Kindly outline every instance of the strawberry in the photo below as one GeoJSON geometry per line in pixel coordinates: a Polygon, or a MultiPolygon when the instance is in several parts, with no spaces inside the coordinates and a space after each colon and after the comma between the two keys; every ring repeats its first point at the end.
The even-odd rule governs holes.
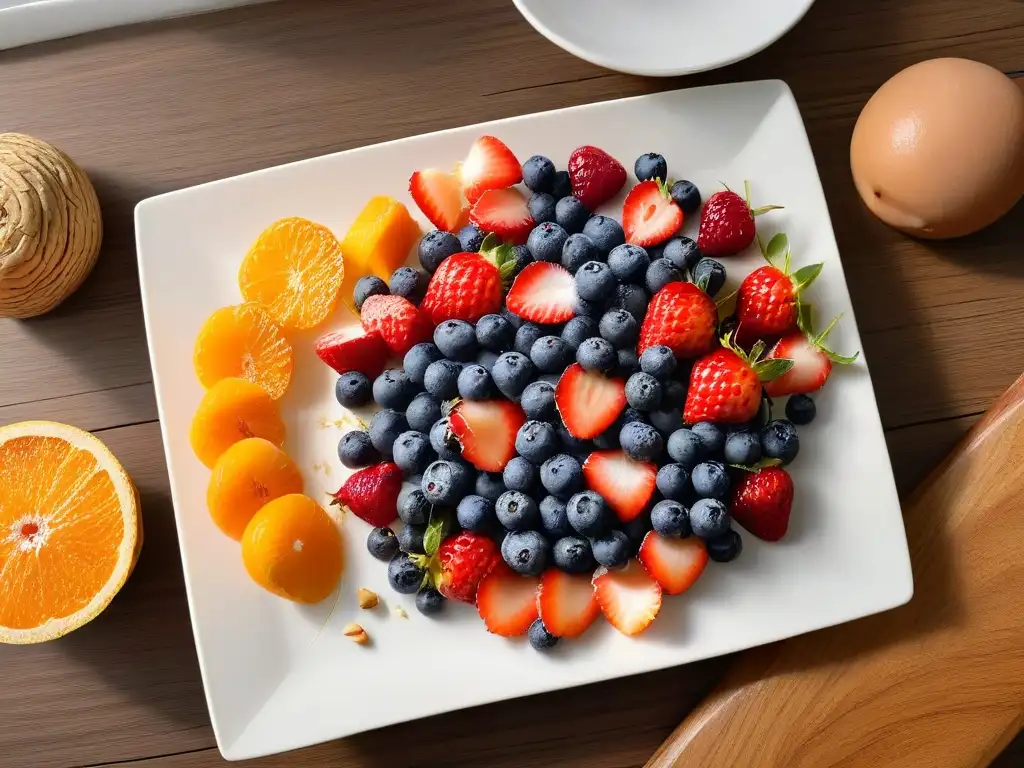
{"type": "Polygon", "coordinates": [[[451,431],[461,444],[463,457],[479,470],[491,472],[501,472],[509,461],[516,455],[515,441],[518,430],[527,420],[520,407],[515,403],[503,399],[490,401],[459,400],[451,407],[449,421],[451,431]]]}
{"type": "Polygon", "coordinates": [[[744,472],[732,491],[729,509],[733,518],[752,534],[766,541],[777,541],[783,537],[787,530],[794,493],[794,486],[790,476],[782,467],[770,466],[755,472],[744,472]]]}
{"type": "Polygon", "coordinates": [[[627,456],[625,452],[616,450],[592,452],[583,464],[584,479],[588,487],[603,497],[621,522],[630,522],[640,515],[647,507],[654,494],[656,486],[657,468],[654,464],[635,461],[627,456]]]}
{"type": "Polygon", "coordinates": [[[516,278],[506,298],[506,305],[509,310],[524,320],[541,324],[553,324],[567,321],[574,315],[577,297],[574,277],[570,272],[560,265],[548,262],[534,262],[527,265],[516,278]]]}
{"type": "Polygon", "coordinates": [[[605,618],[620,632],[630,636],[640,633],[650,625],[659,613],[662,602],[662,589],[640,564],[633,559],[624,568],[612,570],[602,567],[598,569],[593,578],[595,596],[605,618]]]}
{"type": "Polygon", "coordinates": [[[779,339],[768,354],[766,359],[789,359],[794,364],[789,371],[765,384],[765,389],[769,396],[779,396],[810,393],[818,390],[823,386],[831,371],[833,363],[842,364],[852,364],[857,358],[859,353],[849,356],[839,355],[825,346],[825,340],[840,318],[836,317],[821,334],[815,335],[806,334],[802,331],[796,331],[779,339]]]}
{"type": "Polygon", "coordinates": [[[565,369],[556,385],[555,400],[558,411],[567,429],[572,436],[585,440],[597,437],[612,425],[626,406],[625,383],[622,379],[608,377],[599,373],[585,370],[580,364],[574,363],[565,369]]]}
{"type": "Polygon", "coordinates": [[[626,170],[617,160],[604,151],[596,147],[586,145],[578,148],[571,153],[568,165],[573,194],[592,212],[616,195],[626,182],[626,170]]]}
{"type": "MultiPolygon", "coordinates": [[[[467,531],[463,531],[442,541],[436,553],[437,571],[435,581],[437,590],[450,599],[474,604],[480,582],[502,558],[493,539],[486,535],[467,531]]],[[[435,569],[431,568],[432,575],[435,569]]]]}
{"type": "Polygon", "coordinates": [[[782,207],[771,205],[752,210],[749,205],[749,184],[745,183],[747,199],[728,189],[713,194],[707,201],[702,212],[697,241],[699,249],[705,256],[718,257],[733,255],[745,249],[754,241],[756,234],[755,217],[767,212],[782,207]]]}
{"type": "Polygon", "coordinates": [[[364,521],[376,527],[382,527],[391,524],[397,516],[397,503],[403,480],[401,471],[395,463],[385,462],[358,471],[351,475],[333,496],[332,504],[343,506],[364,521]]]}
{"type": "Polygon", "coordinates": [[[637,557],[645,569],[659,584],[665,594],[674,595],[681,594],[694,584],[702,573],[709,559],[708,552],[703,540],[695,536],[680,539],[664,537],[653,530],[645,535],[637,557]]]}
{"type": "Polygon", "coordinates": [[[540,582],[537,577],[524,577],[515,573],[503,562],[498,562],[488,574],[480,581],[476,596],[477,609],[489,632],[506,637],[518,636],[526,633],[532,623],[538,618],[537,591],[540,582]]]}
{"type": "Polygon", "coordinates": [[[376,332],[370,332],[354,337],[335,332],[322,335],[316,342],[315,351],[321,360],[340,374],[352,371],[358,371],[373,379],[381,374],[386,364],[390,351],[382,336],[376,332]]]}
{"type": "Polygon", "coordinates": [[[485,191],[513,186],[523,180],[520,163],[510,149],[498,139],[492,136],[481,136],[473,143],[466,158],[458,167],[458,174],[461,181],[463,193],[471,204],[476,202],[485,191]]]}
{"type": "Polygon", "coordinates": [[[423,213],[436,228],[445,231],[457,231],[468,222],[468,207],[464,199],[459,178],[454,174],[436,169],[425,169],[414,172],[410,178],[409,185],[410,195],[423,213]]]}
{"type": "Polygon", "coordinates": [[[537,597],[537,604],[539,615],[548,631],[557,637],[574,638],[579,636],[590,626],[600,613],[600,607],[597,602],[590,576],[570,575],[556,568],[550,568],[542,575],[537,597]]]}
{"type": "Polygon", "coordinates": [[[511,245],[502,245],[496,235],[487,235],[479,253],[457,253],[445,259],[431,277],[424,298],[420,304],[420,310],[429,316],[435,326],[447,320],[456,319],[474,323],[487,314],[500,312],[505,290],[505,283],[515,269],[517,262],[511,245]]]}
{"type": "Polygon", "coordinates": [[[659,345],[668,346],[677,358],[692,358],[706,353],[713,346],[718,322],[718,313],[714,300],[690,282],[673,282],[662,288],[652,298],[640,329],[637,354],[641,356],[647,348],[659,345]]]}
{"type": "Polygon", "coordinates": [[[622,223],[627,243],[646,247],[663,243],[675,234],[682,227],[684,218],[682,210],[672,199],[665,183],[659,180],[649,180],[636,185],[629,193],[624,203],[622,217],[622,223]]]}
{"type": "Polygon", "coordinates": [[[366,299],[361,310],[361,319],[363,327],[367,332],[378,332],[383,338],[389,349],[396,355],[403,355],[415,344],[431,340],[433,329],[430,319],[405,298],[391,295],[373,295],[366,299]]]}
{"type": "Polygon", "coordinates": [[[765,344],[758,342],[749,355],[734,345],[730,333],[722,339],[723,346],[697,360],[692,368],[682,421],[691,424],[702,421],[711,421],[717,423],[740,423],[748,421],[756,415],[760,407],[762,382],[782,375],[792,367],[792,361],[787,359],[760,360],[765,344]]]}
{"type": "Polygon", "coordinates": [[[535,223],[528,209],[526,199],[518,190],[511,188],[485,190],[472,206],[469,216],[471,222],[484,231],[491,232],[516,244],[524,244],[535,223]]]}

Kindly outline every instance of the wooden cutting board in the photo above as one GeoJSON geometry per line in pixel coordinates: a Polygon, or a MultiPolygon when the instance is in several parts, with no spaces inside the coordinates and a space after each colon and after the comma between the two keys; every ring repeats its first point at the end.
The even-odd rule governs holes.
{"type": "Polygon", "coordinates": [[[914,574],[915,596],[909,604],[892,611],[754,650],[742,656],[721,686],[678,727],[647,764],[647,768],[975,768],[987,766],[1024,725],[1024,376],[1020,377],[903,506],[914,574]]]}

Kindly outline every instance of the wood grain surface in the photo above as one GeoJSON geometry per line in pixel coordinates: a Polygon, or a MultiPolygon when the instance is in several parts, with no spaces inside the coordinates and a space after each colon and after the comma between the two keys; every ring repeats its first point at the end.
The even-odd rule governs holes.
{"type": "MultiPolygon", "coordinates": [[[[0,424],[28,418],[57,418],[101,433],[141,486],[147,541],[138,567],[124,591],[98,621],[56,643],[37,647],[0,647],[0,764],[5,768],[76,768],[130,761],[142,768],[204,768],[221,764],[209,727],[188,619],[144,338],[134,253],[131,208],[146,196],[291,160],[457,125],[685,86],[778,76],[790,83],[803,113],[831,210],[900,489],[911,489],[1024,368],[1024,345],[1015,343],[1024,320],[1024,217],[1020,206],[994,228],[949,244],[915,242],[884,227],[862,208],[849,178],[848,143],[855,117],[873,90],[900,68],[925,58],[952,54],[981,60],[1017,77],[1024,73],[1024,4],[1017,0],[819,0],[796,30],[758,56],[723,70],[687,78],[643,79],[602,70],[565,54],[532,31],[507,0],[344,0],[287,0],[272,4],[100,33],[0,53],[0,130],[34,134],[63,148],[92,176],[104,210],[105,242],[97,267],[80,291],[53,314],[26,322],[0,321],[0,424]]],[[[444,715],[253,763],[260,768],[451,766],[639,767],[727,669],[730,659],[717,659],[672,670],[444,715]]],[[[686,30],[659,30],[652,44],[686,45],[686,30]]],[[[995,764],[1007,768],[1024,763],[1023,738],[995,764]]]]}

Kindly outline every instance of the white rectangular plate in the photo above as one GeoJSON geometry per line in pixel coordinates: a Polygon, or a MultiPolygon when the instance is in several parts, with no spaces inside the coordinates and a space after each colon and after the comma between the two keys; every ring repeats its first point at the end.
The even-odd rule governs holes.
{"type": "MultiPolygon", "coordinates": [[[[712,564],[691,591],[667,600],[654,626],[633,640],[602,623],[544,656],[524,643],[490,636],[472,607],[453,604],[442,619],[428,620],[417,613],[411,596],[398,596],[388,588],[385,566],[369,557],[364,544],[368,526],[350,515],[344,519],[347,566],[338,598],[307,609],[274,597],[248,581],[237,544],[218,532],[204,509],[209,473],[190,451],[187,428],[203,393],[191,367],[193,342],[204,319],[215,309],[241,301],[235,277],[243,255],[261,230],[278,218],[304,215],[343,235],[370,195],[392,194],[419,215],[406,191],[408,176],[417,167],[452,167],[479,134],[500,136],[521,159],[540,152],[564,168],[571,150],[584,143],[600,146],[629,166],[641,152],[663,152],[673,176],[692,179],[707,195],[724,182],[738,189],[749,178],[755,204],[775,203],[786,208],[759,219],[763,233],[787,232],[797,266],[823,260],[825,269],[809,295],[822,316],[845,315],[830,341],[843,353],[860,349],[860,341],[821,185],[796,103],[784,82],[770,81],[676,91],[532,115],[395,141],[248,174],[145,200],[136,209],[139,264],[148,336],[193,627],[213,726],[221,752],[229,759],[250,758],[450,710],[677,665],[778,640],[894,607],[911,598],[912,580],[901,514],[871,382],[864,360],[836,372],[818,399],[818,419],[801,431],[802,451],[792,467],[797,492],[789,535],[780,543],[766,544],[746,534],[743,556],[729,565],[712,564]],[[424,695],[393,696],[411,680],[399,662],[411,647],[430,650],[413,683],[424,695]],[[361,612],[356,605],[356,588],[370,587],[384,598],[387,608],[361,612]],[[343,625],[357,619],[372,637],[372,646],[357,646],[341,634],[343,625]],[[476,671],[457,687],[450,684],[449,671],[458,665],[476,671]],[[387,609],[403,605],[410,618],[399,618],[387,609]]],[[[308,494],[320,499],[344,480],[335,445],[342,432],[329,423],[343,414],[333,397],[334,374],[315,358],[312,334],[296,336],[295,380],[282,405],[290,433],[286,446],[305,473],[308,494]]],[[[754,248],[726,261],[732,287],[761,260],[754,248]]],[[[341,308],[329,328],[355,322],[341,308]]],[[[606,208],[618,218],[622,196],[606,208]]]]}

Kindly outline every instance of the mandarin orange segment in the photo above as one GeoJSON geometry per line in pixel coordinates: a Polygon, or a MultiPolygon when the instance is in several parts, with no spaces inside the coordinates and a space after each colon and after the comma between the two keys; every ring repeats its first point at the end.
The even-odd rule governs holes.
{"type": "Polygon", "coordinates": [[[306,219],[296,217],[279,220],[263,231],[244,258],[239,273],[239,285],[244,299],[261,304],[279,325],[287,329],[310,329],[324,322],[336,306],[345,271],[340,243],[327,228],[306,219]]]}
{"type": "Polygon", "coordinates": [[[323,508],[313,500],[301,494],[290,494],[271,501],[260,509],[246,527],[241,541],[243,562],[251,578],[259,585],[274,594],[300,603],[316,603],[328,597],[338,585],[343,569],[342,542],[339,529],[323,508]]]}
{"type": "Polygon", "coordinates": [[[290,383],[293,367],[293,348],[280,328],[260,305],[251,301],[240,305],[225,307],[214,312],[203,325],[197,338],[194,350],[194,366],[200,382],[207,388],[228,377],[240,377],[257,384],[265,389],[275,400],[284,395],[290,383]]]}
{"type": "Polygon", "coordinates": [[[225,378],[207,390],[193,419],[190,432],[190,442],[197,457],[208,467],[212,468],[220,456],[232,445],[246,438],[261,437],[279,446],[284,442],[286,430],[275,402],[261,386],[240,378],[225,378]]]}
{"type": "Polygon", "coordinates": [[[285,452],[268,440],[254,437],[242,440],[229,447],[217,460],[208,486],[207,501],[209,512],[216,525],[229,537],[239,541],[251,518],[267,503],[281,496],[303,492],[303,478],[294,462],[285,452]]]}
{"type": "Polygon", "coordinates": [[[421,233],[420,228],[403,204],[388,196],[375,196],[368,201],[346,234],[341,245],[347,265],[346,279],[342,291],[343,300],[356,312],[351,300],[355,284],[360,277],[373,274],[387,281],[396,268],[404,264],[421,233]]]}

